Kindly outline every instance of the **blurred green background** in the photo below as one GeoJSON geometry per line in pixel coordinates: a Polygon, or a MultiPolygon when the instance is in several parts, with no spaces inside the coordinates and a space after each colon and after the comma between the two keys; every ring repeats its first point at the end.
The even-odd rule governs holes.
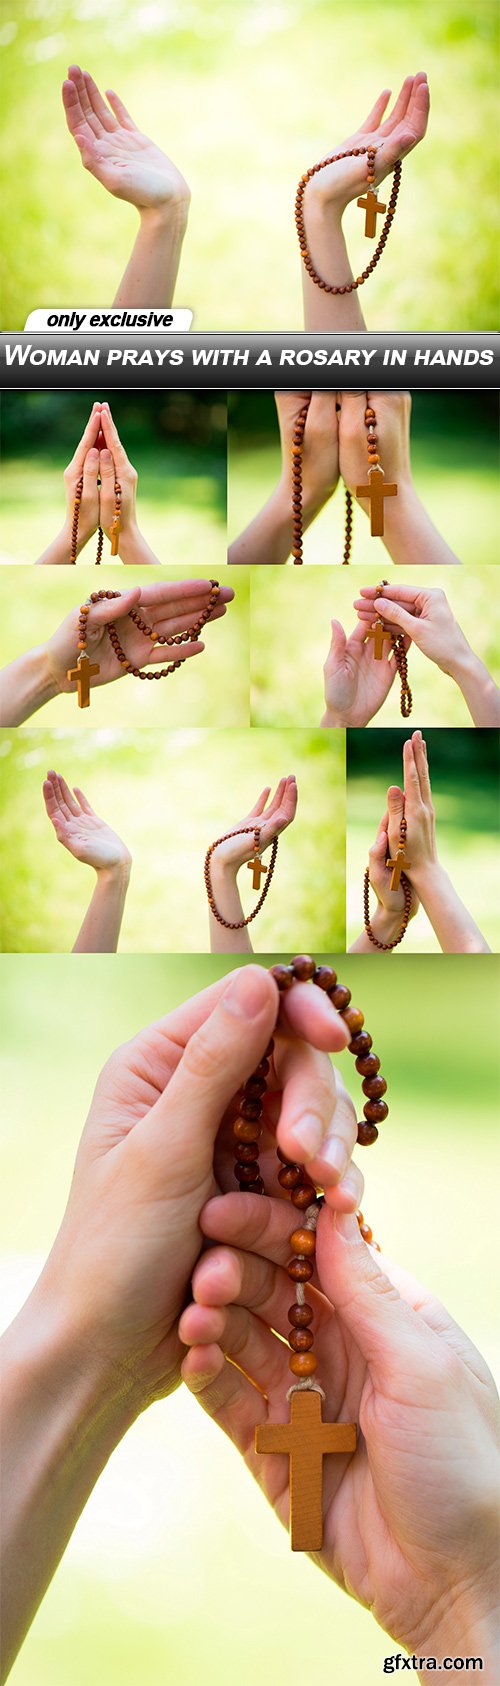
{"type": "MultiPolygon", "coordinates": [[[[427,139],[405,163],[397,217],[387,253],[361,298],[371,328],[457,330],[496,328],[498,321],[497,204],[497,127],[498,13],[495,0],[451,0],[390,3],[374,11],[370,1],[284,0],[266,7],[261,0],[191,0],[188,6],[118,0],[65,4],[58,0],[4,0],[3,19],[3,327],[20,329],[33,306],[111,304],[135,237],[138,216],[132,207],[114,202],[83,168],[66,127],[59,90],[69,62],[81,61],[103,87],[115,86],[139,125],[173,157],[192,186],[192,205],[177,291],[177,302],[194,307],[197,328],[297,329],[302,323],[300,276],[293,217],[295,185],[304,169],[340,144],[363,121],[382,87],[398,90],[407,72],[425,68],[431,88],[431,119],[427,139]]],[[[365,245],[356,208],[350,206],[344,223],[355,274],[365,245]]]]}
{"type": "MultiPolygon", "coordinates": [[[[362,576],[346,568],[330,572],[322,567],[251,569],[251,624],[252,724],[257,725],[318,725],[324,712],[323,667],[329,650],[331,617],[338,617],[349,635],[355,628],[356,615],[352,605],[362,585],[377,584],[381,577],[379,569],[365,568],[362,576]]],[[[416,568],[398,568],[398,579],[424,588],[442,588],[473,649],[499,683],[500,612],[496,569],[416,568]]],[[[412,645],[408,665],[414,705],[409,729],[417,725],[460,726],[472,725],[470,714],[456,684],[412,645]]],[[[400,684],[396,681],[372,725],[400,725],[400,684]]]]}
{"type": "MultiPolygon", "coordinates": [[[[138,472],[137,509],[139,528],[161,563],[192,567],[202,558],[202,568],[214,573],[226,560],[226,404],[224,395],[198,392],[128,392],[111,393],[112,414],[126,452],[138,472]]],[[[77,446],[95,400],[108,395],[101,392],[18,392],[3,393],[0,412],[0,446],[2,462],[0,481],[0,563],[34,563],[62,528],[65,509],[63,473],[77,446]]],[[[79,564],[92,565],[95,558],[96,536],[79,555],[79,564]]],[[[105,559],[110,559],[109,545],[105,542],[105,559]]]]}
{"type": "MultiPolygon", "coordinates": [[[[249,639],[248,570],[241,569],[235,582],[225,566],[216,569],[219,582],[236,590],[225,616],[205,628],[204,651],[167,679],[153,684],[128,676],[93,690],[89,709],[78,710],[75,692],[61,695],[47,703],[33,719],[40,726],[65,726],[76,729],[146,726],[197,726],[247,725],[249,720],[249,639]]],[[[112,566],[82,570],[78,579],[71,568],[24,569],[7,567],[0,572],[0,669],[27,650],[46,641],[70,612],[95,589],[117,589],[116,568],[112,566]]],[[[123,590],[139,583],[142,588],[158,579],[209,578],[203,556],[197,557],[189,571],[179,568],[127,567],[123,590]]]]}
{"type": "MultiPolygon", "coordinates": [[[[93,1678],[110,1686],[148,1686],[165,1679],[216,1686],[237,1674],[239,1686],[301,1685],[310,1676],[312,1635],[317,1657],[335,1658],[334,1677],[344,1686],[367,1686],[381,1677],[383,1657],[396,1649],[370,1617],[304,1558],[290,1553],[287,1539],[230,1444],[183,1389],[142,1416],[118,1448],[92,1496],[12,1674],[16,1686],[88,1686],[93,1678]],[[243,1587],[251,1587],[251,1608],[241,1604],[243,1587]],[[293,1620],[294,1611],[307,1612],[307,1619],[293,1620]]],[[[402,957],[397,968],[385,967],[383,958],[345,956],[334,962],[365,1014],[389,1082],[392,1110],[374,1151],[360,1156],[366,1178],[365,1212],[384,1248],[438,1294],[489,1361],[495,1364],[498,1329],[494,1222],[490,1221],[497,1140],[499,967],[496,957],[402,957]]],[[[66,1200],[75,1152],[98,1071],[114,1046],[230,968],[220,958],[107,957],[13,957],[0,961],[0,986],[5,997],[0,1030],[3,1249],[0,1274],[2,1317],[7,1322],[27,1293],[50,1246],[66,1200]]],[[[358,1100],[360,1087],[352,1061],[340,1056],[342,1074],[358,1100]]]]}
{"type": "MultiPolygon", "coordinates": [[[[60,847],[46,814],[41,785],[50,766],[84,789],[93,807],[124,839],[134,858],[119,948],[137,952],[195,952],[209,947],[208,918],[202,866],[208,845],[242,821],[266,784],[274,789],[280,776],[295,771],[300,798],[295,822],[281,837],[272,888],[249,934],[254,950],[263,952],[290,939],[290,919],[298,948],[345,947],[345,734],[232,730],[145,731],[51,732],[26,729],[0,732],[0,784],[3,794],[0,836],[0,946],[4,950],[62,952],[71,950],[95,883],[95,874],[60,847]]],[[[245,866],[238,876],[245,912],[250,912],[257,899],[245,866]]]]}
{"type": "MultiPolygon", "coordinates": [[[[499,764],[497,731],[453,732],[431,729],[426,734],[433,802],[436,812],[436,839],[440,864],[446,869],[457,892],[493,950],[500,951],[500,910],[498,895],[499,764]]],[[[348,945],[355,940],[363,926],[363,877],[370,849],[386,806],[387,787],[393,783],[403,787],[402,746],[411,734],[411,728],[374,731],[368,739],[364,730],[350,729],[347,735],[347,905],[348,945]]],[[[404,950],[414,953],[439,952],[439,944],[422,906],[404,936],[404,950]]],[[[374,909],[377,901],[372,891],[371,905],[374,909]]]]}
{"type": "MultiPolygon", "coordinates": [[[[500,505],[498,437],[499,413],[497,392],[416,392],[412,393],[411,456],[414,486],[435,524],[461,562],[491,564],[500,560],[500,505]]],[[[274,394],[265,392],[233,392],[228,395],[228,534],[230,542],[238,536],[270,496],[280,477],[281,454],[274,394]]],[[[305,534],[304,555],[306,564],[341,563],[344,538],[344,490],[342,482],[305,534]]],[[[379,555],[384,566],[388,559],[382,543],[370,537],[368,521],[361,510],[354,508],[352,563],[371,566],[379,555]]]]}

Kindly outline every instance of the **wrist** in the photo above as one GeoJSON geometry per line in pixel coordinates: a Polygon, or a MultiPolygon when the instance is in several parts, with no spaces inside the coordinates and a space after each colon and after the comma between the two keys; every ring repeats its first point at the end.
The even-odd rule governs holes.
{"type": "MultiPolygon", "coordinates": [[[[41,1433],[42,1422],[50,1426],[49,1461],[53,1461],[54,1480],[59,1480],[66,1447],[70,1462],[77,1460],[82,1448],[92,1450],[92,1430],[110,1432],[109,1452],[121,1438],[141,1408],[135,1376],[104,1360],[99,1345],[60,1302],[56,1284],[51,1287],[44,1277],[50,1270],[50,1257],[43,1274],[20,1313],[3,1338],[2,1344],[8,1407],[10,1387],[21,1412],[33,1417],[34,1426],[33,1447],[38,1446],[46,1464],[48,1440],[41,1433]]],[[[32,1474],[36,1481],[35,1457],[32,1474]]]]}
{"type": "Polygon", "coordinates": [[[40,645],[27,652],[25,660],[28,665],[31,697],[34,707],[38,709],[61,692],[61,685],[59,677],[51,662],[48,645],[40,645]]]}
{"type": "Polygon", "coordinates": [[[144,543],[135,516],[127,520],[121,528],[118,541],[119,559],[125,563],[133,563],[139,559],[144,543]]]}
{"type": "Polygon", "coordinates": [[[118,885],[127,888],[130,877],[132,865],[132,856],[125,848],[115,861],[104,866],[95,867],[97,877],[100,883],[106,886],[118,885]]]}
{"type": "MultiPolygon", "coordinates": [[[[486,1686],[492,1686],[496,1676],[493,1662],[498,1644],[497,1602],[495,1588],[488,1589],[488,1577],[485,1575],[485,1583],[477,1587],[469,1586],[464,1590],[452,1588],[446,1595],[445,1608],[432,1613],[432,1618],[422,1637],[410,1641],[416,1659],[432,1658],[442,1662],[446,1658],[459,1659],[459,1668],[448,1670],[450,1679],[457,1678],[462,1658],[467,1657],[481,1658],[483,1665],[482,1677],[486,1686]]],[[[435,1669],[418,1668],[419,1677],[424,1683],[435,1679],[435,1669]]]]}
{"type": "Polygon", "coordinates": [[[343,728],[350,723],[348,718],[332,708],[327,704],[326,708],[320,723],[321,727],[334,728],[343,728]]]}
{"type": "Polygon", "coordinates": [[[466,687],[469,683],[479,672],[484,671],[482,663],[472,650],[460,628],[457,627],[457,635],[451,656],[445,660],[440,660],[437,664],[441,670],[453,678],[460,688],[466,687]]]}
{"type": "Polygon", "coordinates": [[[432,885],[436,883],[442,872],[437,853],[413,865],[412,863],[407,875],[419,898],[423,900],[426,892],[432,885]]]}
{"type": "Polygon", "coordinates": [[[188,220],[190,204],[190,194],[186,185],[183,190],[174,192],[154,206],[138,206],[141,226],[154,235],[173,234],[180,239],[184,237],[188,220]]]}

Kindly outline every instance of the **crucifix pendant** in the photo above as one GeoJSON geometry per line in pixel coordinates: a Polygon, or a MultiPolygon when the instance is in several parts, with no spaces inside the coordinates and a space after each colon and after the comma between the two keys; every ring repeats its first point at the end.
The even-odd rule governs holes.
{"type": "Polygon", "coordinates": [[[261,1424],[255,1428],[255,1453],[285,1453],[290,1458],[290,1537],[292,1550],[312,1552],[321,1550],[323,1535],[322,1492],[322,1471],[323,1457],[331,1453],[355,1452],[357,1439],[356,1425],[347,1423],[336,1424],[323,1422],[321,1396],[318,1390],[297,1390],[291,1393],[290,1422],[286,1424],[261,1424]]]}
{"type": "Polygon", "coordinates": [[[368,469],[369,485],[356,487],[356,497],[368,498],[370,505],[370,524],[371,536],[384,536],[384,498],[389,497],[396,497],[398,489],[396,483],[386,484],[383,470],[377,463],[368,469]]]}
{"type": "Polygon", "coordinates": [[[121,530],[121,523],[119,515],[115,514],[113,521],[110,528],[111,550],[111,556],[116,556],[118,553],[118,537],[121,530]]]}
{"type": "Polygon", "coordinates": [[[69,681],[76,681],[78,685],[78,705],[80,709],[90,706],[90,678],[100,673],[100,666],[90,662],[87,653],[83,652],[78,658],[76,667],[68,671],[66,676],[69,681]]]}
{"type": "Polygon", "coordinates": [[[390,885],[391,892],[395,891],[400,887],[401,874],[404,869],[411,867],[411,862],[406,859],[404,847],[399,847],[394,860],[389,857],[386,860],[386,867],[392,869],[390,885]]]}
{"type": "Polygon", "coordinates": [[[252,859],[247,864],[247,869],[253,871],[253,876],[252,885],[253,889],[259,890],[261,876],[267,872],[267,867],[263,865],[262,861],[256,850],[252,859]]]}
{"type": "Polygon", "coordinates": [[[390,632],[384,625],[383,621],[378,619],[375,624],[368,630],[367,637],[373,639],[374,658],[378,660],[382,659],[384,640],[388,639],[392,644],[392,636],[390,632]]]}
{"type": "Polygon", "coordinates": [[[388,206],[378,201],[376,189],[368,188],[365,196],[357,199],[357,206],[365,211],[365,225],[364,232],[366,237],[371,238],[375,237],[377,229],[377,214],[382,214],[386,212],[388,206]]]}

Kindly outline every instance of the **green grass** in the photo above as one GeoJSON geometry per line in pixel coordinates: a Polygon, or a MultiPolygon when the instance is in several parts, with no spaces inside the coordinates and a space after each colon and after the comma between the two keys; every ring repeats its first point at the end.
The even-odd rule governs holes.
{"type": "MultiPolygon", "coordinates": [[[[497,10],[493,0],[479,0],[472,10],[465,0],[422,0],[379,7],[376,31],[370,2],[303,0],[267,8],[253,0],[193,1],[186,12],[116,0],[105,11],[93,0],[83,8],[18,0],[5,24],[3,178],[4,236],[3,327],[20,328],[33,306],[111,304],[135,235],[137,219],[133,208],[115,203],[83,169],[65,127],[59,87],[71,58],[89,66],[102,86],[116,85],[139,123],[174,157],[192,185],[192,206],[177,292],[178,302],[194,307],[197,328],[288,329],[302,323],[300,276],[293,222],[293,192],[302,169],[343,140],[361,122],[382,86],[397,90],[409,69],[425,67],[431,87],[431,119],[426,141],[405,163],[397,217],[385,257],[362,296],[369,327],[448,330],[491,329],[498,323],[497,206],[497,10]]],[[[356,273],[364,244],[355,207],[348,208],[346,231],[356,273]]]]}
{"type": "MultiPolygon", "coordinates": [[[[331,740],[325,733],[228,730],[54,732],[25,728],[20,732],[0,732],[0,751],[3,809],[0,825],[0,946],[3,950],[65,952],[72,947],[95,881],[93,870],[83,866],[58,845],[46,815],[41,786],[50,765],[84,789],[94,807],[126,840],[134,861],[120,943],[122,952],[195,952],[208,947],[208,922],[203,880],[203,861],[208,844],[242,820],[266,783],[274,786],[281,774],[295,771],[300,792],[297,819],[280,841],[276,871],[268,898],[249,935],[257,953],[287,942],[292,908],[294,936],[299,949],[345,947],[345,754],[343,733],[331,740]]],[[[240,884],[246,912],[254,905],[246,869],[240,871],[240,884]]]]}
{"type": "MultiPolygon", "coordinates": [[[[361,576],[359,571],[315,567],[254,569],[251,573],[251,608],[252,724],[257,725],[318,725],[324,711],[322,668],[328,652],[331,616],[337,617],[349,632],[354,628],[355,616],[352,605],[360,584],[376,584],[380,577],[380,563],[377,569],[366,567],[361,576]]],[[[421,568],[418,573],[419,583],[444,589],[452,608],[472,646],[496,680],[500,681],[498,595],[495,569],[457,569],[421,568]]],[[[410,726],[471,726],[471,717],[457,686],[413,646],[409,658],[409,676],[414,698],[410,726]]],[[[399,687],[395,683],[372,727],[401,725],[399,687]]],[[[414,570],[401,568],[401,579],[413,583],[414,570]]]]}
{"type": "MultiPolygon", "coordinates": [[[[311,1633],[318,1657],[335,1655],[335,1676],[347,1686],[364,1686],[382,1676],[382,1657],[395,1648],[370,1617],[300,1556],[291,1556],[287,1541],[230,1444],[183,1391],[144,1414],[111,1460],[89,1503],[14,1669],[14,1686],[87,1686],[96,1673],[109,1686],[140,1686],[173,1677],[185,1686],[201,1681],[218,1686],[236,1666],[240,1686],[273,1686],[285,1677],[290,1686],[301,1686],[310,1671],[311,1633]],[[242,1630],[241,1585],[251,1581],[253,1617],[242,1630]],[[307,1610],[307,1622],[276,1622],[276,1611],[307,1610]]],[[[434,1290],[494,1366],[496,1356],[497,1302],[491,1196],[495,1154],[498,1070],[498,964],[495,958],[403,957],[397,967],[381,970],[371,957],[342,957],[337,964],[374,1035],[391,1088],[391,1112],[375,1150],[361,1159],[367,1182],[364,1208],[387,1251],[434,1290]]],[[[4,999],[0,1040],[2,1097],[2,1310],[11,1316],[49,1248],[65,1202],[74,1156],[97,1073],[112,1048],[227,969],[225,962],[204,957],[81,957],[79,965],[67,957],[10,957],[0,960],[0,985],[4,999]]],[[[341,1058],[342,1075],[359,1097],[359,1085],[351,1061],[341,1058]]]]}

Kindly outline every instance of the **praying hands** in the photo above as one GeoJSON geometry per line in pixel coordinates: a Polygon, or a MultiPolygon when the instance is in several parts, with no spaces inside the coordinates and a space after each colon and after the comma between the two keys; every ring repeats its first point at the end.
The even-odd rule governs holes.
{"type": "Polygon", "coordinates": [[[137,523],[136,500],[138,476],[122,444],[107,402],[95,402],[80,441],[64,475],[66,506],[64,522],[60,532],[37,560],[38,565],[70,564],[99,529],[110,540],[116,519],[116,481],[120,488],[120,506],[116,537],[116,553],[121,562],[130,565],[159,565],[158,559],[144,540],[137,523]],[[75,511],[79,486],[81,490],[76,522],[75,511]]]}

